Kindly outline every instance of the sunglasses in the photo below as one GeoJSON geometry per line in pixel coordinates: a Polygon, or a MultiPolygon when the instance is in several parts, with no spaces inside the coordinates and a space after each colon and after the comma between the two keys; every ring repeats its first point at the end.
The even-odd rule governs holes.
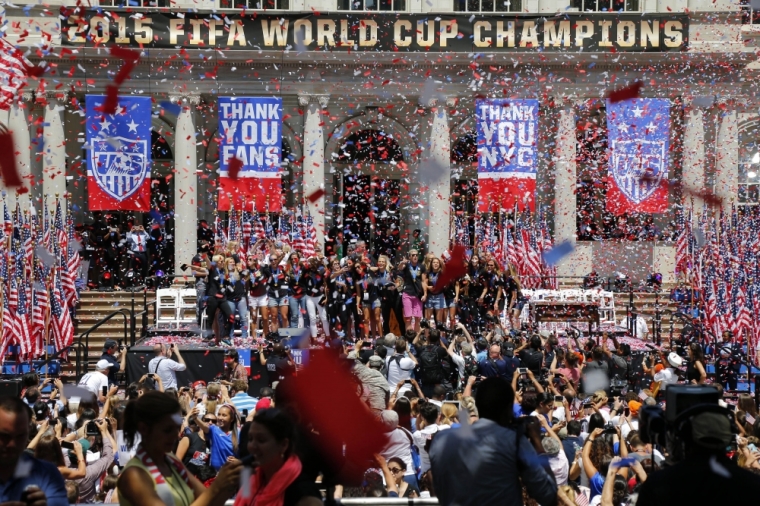
{"type": "Polygon", "coordinates": [[[205,418],[203,418],[203,422],[206,423],[216,423],[217,421],[217,419],[205,418]]]}
{"type": "Polygon", "coordinates": [[[394,475],[399,473],[403,471],[403,469],[399,467],[389,467],[389,471],[394,475]]]}

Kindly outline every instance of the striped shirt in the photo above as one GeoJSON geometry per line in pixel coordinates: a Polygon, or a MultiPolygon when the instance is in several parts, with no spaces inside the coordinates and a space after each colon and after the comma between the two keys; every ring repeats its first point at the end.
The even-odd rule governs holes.
{"type": "Polygon", "coordinates": [[[249,413],[253,412],[258,401],[258,399],[250,396],[246,393],[242,392],[239,392],[231,398],[231,402],[235,407],[240,415],[242,416],[242,410],[244,409],[248,410],[249,413]]]}

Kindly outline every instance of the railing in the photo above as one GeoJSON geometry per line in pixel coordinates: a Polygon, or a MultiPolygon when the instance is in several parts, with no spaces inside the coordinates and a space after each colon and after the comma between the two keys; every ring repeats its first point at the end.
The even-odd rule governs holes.
{"type": "MultiPolygon", "coordinates": [[[[84,360],[87,361],[89,354],[89,338],[91,333],[116,316],[121,314],[124,318],[124,342],[128,341],[130,334],[130,329],[129,324],[133,324],[132,312],[128,309],[122,308],[111,313],[97,322],[91,327],[80,335],[75,344],[82,345],[82,340],[84,340],[85,355],[84,360]]],[[[81,360],[77,354],[76,373],[78,382],[81,368],[81,360]]]]}
{"type": "MultiPolygon", "coordinates": [[[[439,505],[437,498],[354,498],[346,498],[344,499],[334,499],[337,504],[349,506],[396,506],[419,505],[439,505]]],[[[233,506],[235,501],[229,500],[225,502],[225,506],[233,506]]],[[[70,506],[87,506],[84,504],[73,504],[70,506]]],[[[102,503],[90,503],[93,504],[104,504],[102,503]]]]}

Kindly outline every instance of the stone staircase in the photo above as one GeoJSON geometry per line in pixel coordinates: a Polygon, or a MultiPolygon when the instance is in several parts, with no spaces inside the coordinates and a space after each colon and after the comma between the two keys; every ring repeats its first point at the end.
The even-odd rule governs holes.
{"type": "MultiPolygon", "coordinates": [[[[143,292],[134,293],[121,291],[108,292],[96,291],[82,291],[80,295],[80,299],[74,322],[75,328],[75,342],[82,333],[88,330],[111,313],[120,309],[131,310],[133,297],[135,314],[143,311],[143,292]]],[[[127,336],[124,332],[124,316],[118,314],[90,333],[86,360],[87,370],[93,370],[94,365],[102,354],[104,342],[108,339],[123,340],[125,344],[130,345],[130,322],[127,316],[127,336]]],[[[142,317],[136,317],[136,339],[140,338],[142,327],[142,317]]],[[[72,353],[71,363],[64,366],[64,372],[74,374],[74,356],[72,353]]],[[[150,325],[154,322],[155,307],[150,305],[148,316],[148,324],[150,325]]],[[[149,303],[155,300],[155,292],[147,292],[147,302],[149,303]]]]}

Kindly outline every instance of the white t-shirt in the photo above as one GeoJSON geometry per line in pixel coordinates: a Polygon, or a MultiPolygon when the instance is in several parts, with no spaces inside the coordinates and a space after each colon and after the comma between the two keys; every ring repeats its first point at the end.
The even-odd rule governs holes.
{"type": "Polygon", "coordinates": [[[660,389],[664,391],[669,384],[677,384],[678,378],[673,368],[665,368],[659,372],[654,375],[654,381],[661,382],[660,389]]]}
{"type": "Polygon", "coordinates": [[[156,374],[159,376],[163,384],[164,390],[171,388],[177,388],[176,371],[182,371],[186,370],[186,365],[177,362],[169,358],[161,356],[156,356],[148,363],[148,372],[156,374]]]}
{"type": "MultiPolygon", "coordinates": [[[[397,384],[401,381],[411,379],[415,364],[413,360],[407,357],[400,358],[397,364],[396,359],[391,356],[386,357],[386,365],[388,369],[388,382],[391,392],[395,390],[397,384]]],[[[399,395],[401,395],[412,388],[410,384],[404,384],[399,390],[399,395]]]]}
{"type": "Polygon", "coordinates": [[[98,399],[103,393],[103,386],[108,387],[108,379],[107,375],[97,371],[85,374],[80,380],[78,386],[88,389],[96,395],[98,399]]]}
{"type": "Polygon", "coordinates": [[[432,439],[433,435],[442,430],[450,429],[450,426],[446,425],[439,425],[433,424],[426,427],[413,433],[413,440],[418,449],[420,456],[421,465],[420,467],[421,473],[425,473],[431,466],[429,455],[425,448],[428,440],[432,439]]]}
{"type": "Polygon", "coordinates": [[[410,444],[412,442],[406,432],[402,428],[398,428],[386,434],[388,438],[385,447],[380,453],[387,461],[391,458],[397,457],[404,461],[406,468],[405,475],[414,475],[415,471],[412,459],[410,444]]]}

